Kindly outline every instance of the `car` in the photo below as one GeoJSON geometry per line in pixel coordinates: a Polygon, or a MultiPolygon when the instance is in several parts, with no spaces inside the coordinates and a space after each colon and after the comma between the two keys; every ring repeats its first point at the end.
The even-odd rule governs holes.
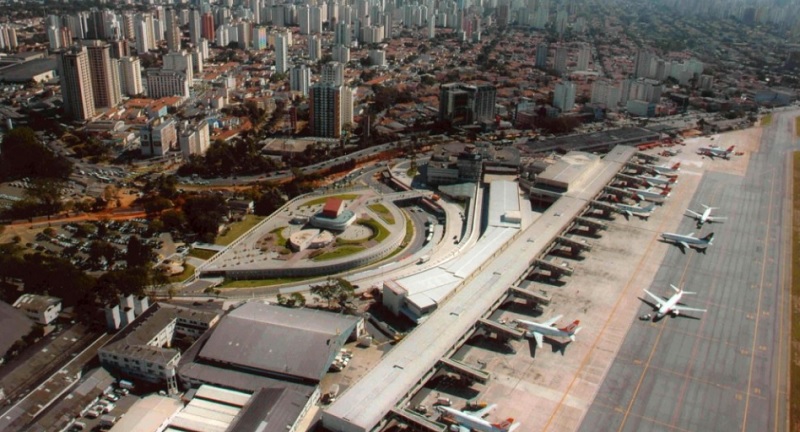
{"type": "Polygon", "coordinates": [[[116,406],[114,403],[109,403],[104,406],[102,410],[102,413],[107,414],[113,410],[116,406]]]}
{"type": "Polygon", "coordinates": [[[128,389],[120,388],[114,390],[114,393],[121,396],[127,396],[130,392],[128,389]]]}
{"type": "Polygon", "coordinates": [[[108,401],[115,402],[119,401],[120,397],[117,395],[113,393],[111,393],[106,395],[105,396],[105,397],[108,401]]]}
{"type": "Polygon", "coordinates": [[[85,417],[90,419],[94,419],[100,416],[100,412],[95,410],[94,408],[85,413],[84,416],[85,417]]]}

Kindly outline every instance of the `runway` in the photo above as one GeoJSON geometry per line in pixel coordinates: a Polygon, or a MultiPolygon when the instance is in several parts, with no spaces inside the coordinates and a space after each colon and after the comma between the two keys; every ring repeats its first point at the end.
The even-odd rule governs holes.
{"type": "MultiPolygon", "coordinates": [[[[579,429],[583,431],[788,431],[789,342],[790,322],[789,308],[791,233],[791,150],[797,150],[793,113],[774,114],[773,123],[764,129],[759,150],[752,153],[744,176],[720,172],[706,172],[689,206],[697,212],[704,204],[720,208],[713,214],[730,218],[724,224],[705,225],[698,231],[694,220],[684,217],[678,230],[682,234],[695,232],[698,237],[715,232],[714,242],[706,254],[670,247],[649,291],[671,297],[670,283],[698,293],[681,299],[687,306],[708,309],[706,313],[692,313],[694,319],[680,316],[655,322],[635,321],[631,327],[579,429]]],[[[642,301],[639,315],[653,311],[642,301]]]]}

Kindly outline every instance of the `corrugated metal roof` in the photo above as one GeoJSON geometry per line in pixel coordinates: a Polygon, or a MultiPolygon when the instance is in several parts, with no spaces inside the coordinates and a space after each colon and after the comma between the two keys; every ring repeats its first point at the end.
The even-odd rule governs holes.
{"type": "Polygon", "coordinates": [[[241,306],[222,319],[214,332],[198,355],[202,359],[241,366],[270,373],[298,377],[315,381],[319,381],[329,368],[333,353],[338,350],[353,330],[358,320],[354,317],[306,309],[293,309],[256,302],[250,302],[241,306]]]}
{"type": "Polygon", "coordinates": [[[205,400],[222,402],[230,405],[243,407],[251,397],[251,394],[222,388],[209,385],[203,385],[195,391],[194,397],[200,398],[205,400]]]}
{"type": "Polygon", "coordinates": [[[110,430],[110,432],[139,432],[156,431],[168,419],[174,415],[183,407],[183,403],[177,399],[156,395],[151,395],[137,401],[115,425],[110,430]]]}

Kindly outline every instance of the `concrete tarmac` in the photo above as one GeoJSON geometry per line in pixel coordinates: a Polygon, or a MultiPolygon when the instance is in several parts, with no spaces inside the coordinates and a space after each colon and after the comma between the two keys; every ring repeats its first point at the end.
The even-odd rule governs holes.
{"type": "MultiPolygon", "coordinates": [[[[702,209],[701,203],[720,208],[713,214],[730,218],[725,223],[705,225],[698,230],[693,219],[684,217],[677,231],[702,236],[714,231],[714,243],[705,254],[670,246],[649,290],[655,294],[672,295],[669,283],[698,293],[681,299],[688,307],[705,308],[709,312],[633,323],[619,351],[579,429],[583,431],[789,431],[788,412],[791,249],[791,152],[799,147],[794,128],[796,111],[774,115],[772,124],[764,128],[757,148],[743,156],[733,156],[734,160],[702,161],[711,167],[704,175],[690,206],[695,212],[702,209]],[[744,169],[733,169],[738,164],[744,169]]],[[[652,313],[652,308],[642,301],[639,314],[652,313]]]]}

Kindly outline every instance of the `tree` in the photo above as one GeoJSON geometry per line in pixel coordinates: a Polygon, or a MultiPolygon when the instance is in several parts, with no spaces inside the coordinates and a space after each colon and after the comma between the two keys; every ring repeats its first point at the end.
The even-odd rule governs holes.
{"type": "Polygon", "coordinates": [[[100,263],[101,258],[104,258],[109,266],[114,262],[116,253],[116,248],[106,241],[100,240],[94,240],[89,245],[88,253],[90,262],[96,265],[100,263]]]}
{"type": "Polygon", "coordinates": [[[148,264],[153,253],[152,249],[149,245],[142,243],[138,236],[132,235],[127,243],[126,260],[128,267],[142,267],[148,265],[148,264]]]}
{"type": "Polygon", "coordinates": [[[328,302],[328,307],[332,307],[332,302],[335,301],[343,308],[347,308],[347,304],[354,294],[354,288],[351,283],[342,278],[335,278],[328,277],[325,283],[318,285],[310,285],[310,293],[328,302]]]}
{"type": "Polygon", "coordinates": [[[286,201],[280,191],[276,187],[271,187],[263,191],[262,195],[254,202],[254,211],[256,215],[267,216],[273,213],[285,204],[286,201]]]}
{"type": "Polygon", "coordinates": [[[179,231],[183,229],[186,224],[186,219],[185,215],[181,210],[175,209],[171,209],[163,212],[160,217],[160,220],[163,225],[163,228],[167,230],[172,230],[179,231]]]}
{"type": "Polygon", "coordinates": [[[27,127],[16,127],[6,134],[0,144],[0,180],[11,180],[25,177],[40,178],[66,178],[71,174],[72,164],[66,159],[56,155],[48,149],[41,143],[32,129],[27,127]]]}
{"type": "Polygon", "coordinates": [[[212,242],[216,236],[223,218],[227,213],[227,206],[223,197],[216,194],[190,196],[184,204],[182,208],[189,226],[203,241],[212,242]]]}

